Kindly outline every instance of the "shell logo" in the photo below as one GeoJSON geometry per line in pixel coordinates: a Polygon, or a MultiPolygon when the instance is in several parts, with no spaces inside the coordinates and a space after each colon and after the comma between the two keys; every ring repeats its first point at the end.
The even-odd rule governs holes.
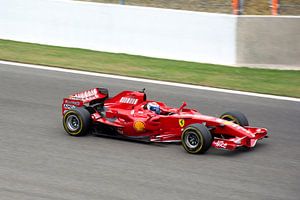
{"type": "Polygon", "coordinates": [[[145,126],[144,122],[140,121],[135,121],[133,125],[134,128],[137,132],[141,132],[145,130],[145,126]]]}

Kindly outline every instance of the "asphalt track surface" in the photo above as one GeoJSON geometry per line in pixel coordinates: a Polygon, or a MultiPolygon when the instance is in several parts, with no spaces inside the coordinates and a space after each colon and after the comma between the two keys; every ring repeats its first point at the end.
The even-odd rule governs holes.
{"type": "Polygon", "coordinates": [[[14,66],[0,65],[0,200],[23,199],[33,200],[38,199],[89,200],[98,199],[142,199],[160,200],[193,199],[282,199],[286,200],[290,199],[299,200],[300,194],[300,102],[295,102],[207,91],[114,79],[26,68],[14,66]],[[254,150],[248,151],[237,151],[233,152],[211,149],[205,155],[191,155],[186,153],[180,145],[170,144],[146,144],[93,136],[79,137],[72,137],[67,135],[62,128],[60,111],[62,98],[67,95],[79,91],[99,86],[109,88],[111,96],[122,90],[139,90],[145,87],[149,99],[159,99],[173,106],[179,106],[182,101],[187,101],[189,107],[195,108],[205,114],[216,116],[228,110],[240,110],[248,116],[251,125],[269,128],[270,138],[260,141],[254,150]]]}

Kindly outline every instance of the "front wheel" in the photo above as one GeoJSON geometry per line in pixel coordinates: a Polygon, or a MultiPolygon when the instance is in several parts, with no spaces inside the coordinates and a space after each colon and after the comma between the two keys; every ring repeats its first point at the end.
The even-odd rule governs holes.
{"type": "Polygon", "coordinates": [[[238,111],[231,111],[229,112],[223,113],[220,117],[220,118],[225,120],[230,121],[243,127],[248,126],[249,126],[249,123],[245,115],[242,113],[238,111]]]}
{"type": "Polygon", "coordinates": [[[213,139],[211,134],[207,128],[207,127],[202,124],[192,124],[188,126],[183,130],[181,138],[182,144],[184,148],[188,153],[195,154],[205,153],[210,147],[213,139]]]}
{"type": "Polygon", "coordinates": [[[64,115],[63,120],[63,125],[65,130],[69,135],[74,136],[82,136],[87,134],[89,126],[91,121],[90,117],[90,113],[84,108],[83,107],[79,107],[79,108],[72,109],[67,111],[64,115]]]}

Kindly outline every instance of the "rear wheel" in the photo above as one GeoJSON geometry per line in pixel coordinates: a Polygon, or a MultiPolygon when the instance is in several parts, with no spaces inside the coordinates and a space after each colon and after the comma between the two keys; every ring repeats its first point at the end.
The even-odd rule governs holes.
{"type": "Polygon", "coordinates": [[[220,116],[220,118],[225,120],[230,121],[234,123],[244,127],[245,126],[249,126],[249,123],[245,115],[242,113],[238,111],[229,111],[231,112],[226,112],[220,116]]]}
{"type": "Polygon", "coordinates": [[[207,128],[207,127],[202,124],[192,124],[188,126],[183,130],[181,138],[182,144],[184,148],[188,153],[195,154],[205,153],[210,147],[213,139],[211,134],[207,128]]]}
{"type": "Polygon", "coordinates": [[[87,134],[88,132],[89,126],[91,121],[90,114],[85,108],[81,107],[79,108],[77,108],[69,110],[64,114],[63,120],[63,124],[65,131],[69,134],[73,136],[82,136],[87,134]]]}

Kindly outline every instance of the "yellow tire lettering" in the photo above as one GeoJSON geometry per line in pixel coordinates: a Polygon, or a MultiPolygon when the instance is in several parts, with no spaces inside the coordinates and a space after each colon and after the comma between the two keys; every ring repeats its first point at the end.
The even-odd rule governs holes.
{"type": "MultiPolygon", "coordinates": [[[[236,118],[231,115],[225,115],[221,117],[223,118],[221,119],[225,119],[226,121],[226,118],[232,120],[232,122],[237,124],[240,125],[240,124],[237,119],[238,118],[236,118]]],[[[228,120],[227,119],[227,121],[228,121],[228,120]]]]}

